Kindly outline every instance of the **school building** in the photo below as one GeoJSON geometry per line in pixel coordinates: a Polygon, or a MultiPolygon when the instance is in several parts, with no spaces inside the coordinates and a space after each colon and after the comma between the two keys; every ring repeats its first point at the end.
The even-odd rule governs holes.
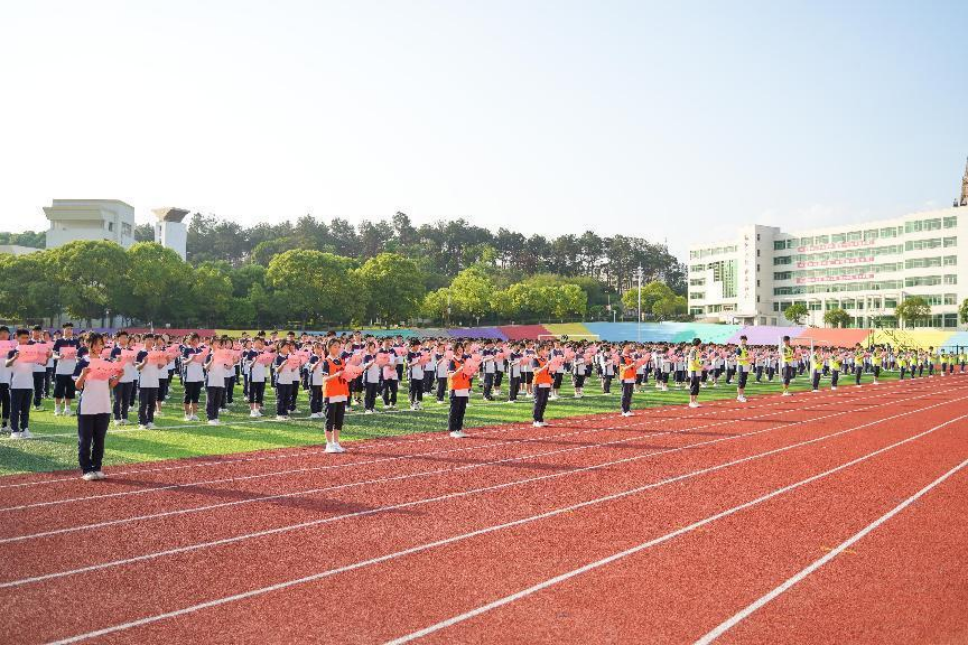
{"type": "Polygon", "coordinates": [[[960,198],[949,208],[909,214],[902,217],[834,227],[788,231],[772,226],[751,225],[740,228],[736,238],[712,244],[692,246],[688,263],[688,308],[696,319],[744,325],[792,325],[782,314],[789,305],[799,302],[808,308],[807,325],[822,326],[825,311],[841,308],[847,311],[855,328],[897,327],[894,308],[908,297],[923,296],[931,306],[932,318],[919,326],[949,329],[958,327],[958,307],[968,296],[968,252],[961,254],[961,247],[968,249],[968,169],[966,165],[960,198]]]}

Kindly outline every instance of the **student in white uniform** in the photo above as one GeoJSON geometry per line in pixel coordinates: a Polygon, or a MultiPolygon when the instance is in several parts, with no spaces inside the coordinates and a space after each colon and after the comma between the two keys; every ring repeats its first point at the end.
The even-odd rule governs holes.
{"type": "MultiPolygon", "coordinates": [[[[12,373],[11,369],[6,366],[6,355],[0,358],[0,432],[4,433],[9,432],[10,406],[10,386],[12,373]]],[[[9,328],[6,326],[0,326],[0,341],[10,341],[10,336],[9,328]]]]}
{"type": "Polygon", "coordinates": [[[29,345],[29,331],[25,329],[18,329],[15,336],[18,344],[17,348],[9,351],[4,365],[11,370],[10,395],[10,426],[11,432],[10,439],[28,439],[32,437],[28,427],[29,422],[30,406],[34,385],[34,364],[20,361],[18,348],[29,345]]]}
{"type": "Polygon", "coordinates": [[[73,324],[68,322],[63,325],[63,335],[53,343],[53,357],[56,361],[54,379],[54,415],[72,415],[71,404],[76,395],[75,390],[73,376],[76,365],[76,354],[79,344],[73,333],[73,324]]]}
{"type": "Polygon", "coordinates": [[[87,481],[100,480],[106,477],[102,470],[106,436],[112,412],[111,391],[117,384],[117,378],[106,380],[88,379],[90,361],[99,357],[104,345],[104,340],[101,334],[90,333],[87,340],[90,352],[80,359],[75,366],[75,387],[81,393],[78,403],[78,457],[83,479],[87,481]]]}

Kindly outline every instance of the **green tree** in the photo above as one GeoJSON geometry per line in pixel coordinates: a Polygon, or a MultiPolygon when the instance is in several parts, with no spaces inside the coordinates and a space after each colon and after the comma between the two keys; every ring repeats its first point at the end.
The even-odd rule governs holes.
{"type": "Polygon", "coordinates": [[[906,327],[921,322],[929,320],[931,316],[931,307],[925,298],[918,296],[912,296],[899,303],[895,309],[895,315],[900,322],[906,327]]]}
{"type": "Polygon", "coordinates": [[[64,310],[73,318],[89,320],[105,319],[109,312],[120,313],[127,257],[123,248],[113,242],[83,240],[71,242],[50,251],[51,280],[57,285],[64,310]]]}
{"type": "Polygon", "coordinates": [[[416,263],[396,253],[382,253],[366,261],[359,273],[369,293],[368,315],[375,316],[383,321],[386,326],[412,318],[418,314],[425,294],[422,273],[416,263]]]}
{"type": "Polygon", "coordinates": [[[351,271],[353,263],[349,259],[324,252],[296,249],[275,256],[269,264],[266,279],[268,285],[276,291],[289,318],[301,321],[304,328],[308,320],[324,322],[342,323],[362,319],[368,299],[366,287],[356,273],[351,271]]]}
{"type": "Polygon", "coordinates": [[[199,323],[214,327],[224,321],[232,303],[232,284],[228,273],[214,263],[203,263],[193,273],[192,298],[196,318],[199,323]]]}
{"type": "Polygon", "coordinates": [[[851,322],[852,318],[846,310],[838,308],[826,311],[823,318],[825,324],[831,327],[838,328],[846,328],[851,322]]]}
{"type": "MultiPolygon", "coordinates": [[[[642,286],[642,312],[646,314],[652,312],[655,304],[661,300],[674,298],[676,295],[672,289],[663,282],[655,280],[648,283],[642,286]]],[[[638,288],[636,287],[625,291],[622,295],[622,304],[628,310],[638,310],[638,288]]]]}
{"type": "Polygon", "coordinates": [[[475,267],[463,270],[452,281],[449,290],[453,315],[468,323],[471,318],[477,319],[486,316],[491,310],[491,300],[494,290],[492,280],[480,269],[475,267]]]}
{"type": "Polygon", "coordinates": [[[783,314],[786,319],[796,325],[802,325],[803,322],[809,314],[807,307],[801,303],[794,303],[783,310],[783,314]]]}
{"type": "Polygon", "coordinates": [[[656,319],[661,320],[670,320],[685,315],[687,310],[687,299],[682,296],[672,295],[663,298],[653,303],[651,312],[656,319]]]}
{"type": "Polygon", "coordinates": [[[51,319],[61,313],[59,286],[51,279],[52,271],[50,260],[50,252],[44,251],[18,256],[0,253],[0,317],[24,322],[51,319]]]}
{"type": "Polygon", "coordinates": [[[152,242],[138,242],[125,252],[127,256],[124,271],[124,288],[120,293],[117,300],[118,311],[126,316],[157,325],[165,323],[180,323],[190,316],[193,309],[192,297],[193,271],[190,265],[182,260],[175,251],[152,242]]]}
{"type": "Polygon", "coordinates": [[[968,299],[965,299],[959,307],[959,318],[962,324],[968,324],[968,299]]]}

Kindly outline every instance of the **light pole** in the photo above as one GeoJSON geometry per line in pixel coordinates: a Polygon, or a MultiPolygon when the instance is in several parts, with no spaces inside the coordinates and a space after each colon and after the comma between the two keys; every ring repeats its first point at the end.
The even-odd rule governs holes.
{"type": "Polygon", "coordinates": [[[639,264],[637,269],[638,287],[638,310],[637,333],[637,342],[641,343],[641,330],[642,308],[642,293],[641,295],[643,270],[641,264],[639,264]]]}

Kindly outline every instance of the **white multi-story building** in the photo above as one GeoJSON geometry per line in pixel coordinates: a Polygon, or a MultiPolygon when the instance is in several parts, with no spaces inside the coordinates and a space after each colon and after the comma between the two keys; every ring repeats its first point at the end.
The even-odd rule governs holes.
{"type": "Polygon", "coordinates": [[[958,325],[958,305],[968,297],[968,173],[966,167],[961,196],[952,207],[866,223],[786,232],[777,227],[753,225],[740,228],[738,238],[713,244],[692,246],[688,264],[689,310],[696,318],[751,325],[789,325],[782,312],[791,304],[800,303],[808,308],[807,325],[822,326],[825,311],[844,308],[851,317],[851,327],[891,327],[897,325],[894,308],[910,296],[922,296],[931,304],[932,318],[923,324],[933,327],[954,328],[958,325]]]}
{"type": "Polygon", "coordinates": [[[154,242],[176,251],[182,260],[186,260],[187,252],[187,228],[182,219],[189,213],[187,210],[170,207],[164,207],[152,210],[158,220],[154,229],[154,242]]]}
{"type": "Polygon", "coordinates": [[[135,225],[134,208],[126,203],[118,200],[94,200],[54,199],[50,207],[44,207],[45,214],[50,221],[50,227],[46,234],[46,247],[50,249],[78,240],[110,240],[128,249],[134,242],[134,229],[135,225]]]}

